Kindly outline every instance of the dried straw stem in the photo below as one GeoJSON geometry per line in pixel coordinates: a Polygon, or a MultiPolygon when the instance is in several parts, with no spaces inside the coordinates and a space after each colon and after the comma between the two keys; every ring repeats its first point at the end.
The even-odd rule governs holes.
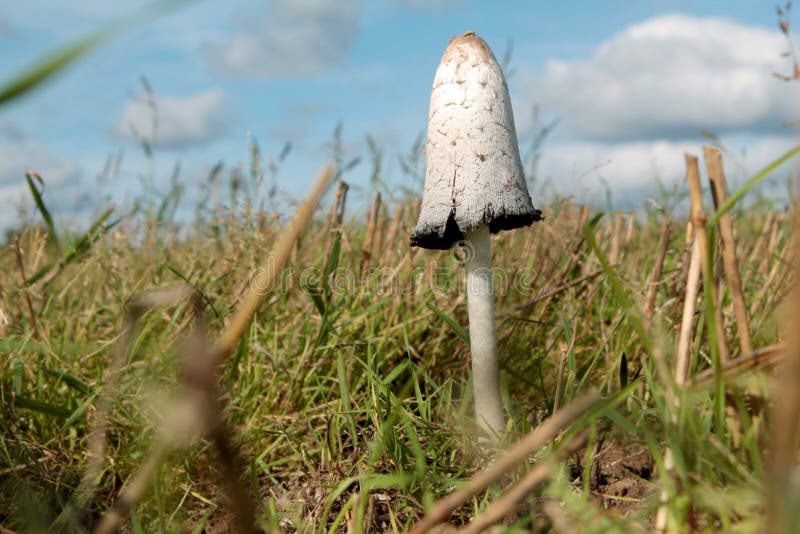
{"type": "Polygon", "coordinates": [[[684,385],[688,379],[693,321],[697,296],[699,290],[700,268],[700,257],[699,242],[693,243],[686,283],[682,317],[678,343],[674,377],[678,385],[684,385]]]}
{"type": "MultiPolygon", "coordinates": [[[[765,368],[776,365],[785,357],[787,350],[786,344],[775,344],[759,349],[748,355],[742,356],[726,363],[722,366],[721,373],[727,378],[741,374],[748,371],[765,368]]],[[[697,387],[709,385],[714,381],[714,369],[707,369],[693,377],[691,384],[692,387],[697,387]]]]}
{"type": "MultiPolygon", "coordinates": [[[[703,210],[702,194],[699,176],[698,157],[686,153],[685,157],[687,170],[687,179],[689,187],[691,200],[691,220],[700,249],[701,266],[704,273],[711,269],[711,260],[708,254],[708,238],[705,226],[706,222],[706,216],[703,210]]],[[[712,283],[709,289],[713,302],[706,304],[714,306],[716,328],[717,346],[720,358],[724,362],[730,359],[726,339],[718,288],[712,283]]]]}
{"type": "MultiPolygon", "coordinates": [[[[753,350],[752,340],[749,325],[748,313],[743,291],[738,262],[731,213],[725,213],[719,219],[720,234],[722,241],[722,252],[726,276],[729,282],[741,352],[749,355],[753,350]]],[[[717,208],[728,199],[727,184],[723,169],[721,152],[717,148],[704,146],[703,150],[709,179],[717,208]]]]}
{"type": "Polygon", "coordinates": [[[381,193],[377,192],[375,197],[369,214],[360,267],[362,273],[367,269],[370,263],[378,224],[378,218],[380,213],[381,201],[381,193]]]}
{"type": "Polygon", "coordinates": [[[770,420],[772,428],[771,437],[771,456],[767,473],[767,486],[769,498],[767,510],[767,532],[775,533],[794,532],[792,517],[797,513],[791,510],[797,490],[796,484],[792,484],[797,461],[797,436],[800,423],[800,346],[800,330],[797,326],[797,319],[800,315],[800,218],[795,212],[793,247],[795,251],[793,268],[795,277],[792,291],[787,298],[784,322],[786,333],[786,353],[784,367],[773,395],[773,406],[770,420]]]}
{"type": "Polygon", "coordinates": [[[23,258],[18,238],[15,238],[13,250],[20,275],[22,291],[24,294],[35,339],[40,339],[37,317],[35,313],[25,273],[23,258]]]}
{"type": "Polygon", "coordinates": [[[270,259],[265,263],[265,268],[256,275],[248,286],[247,290],[227,327],[223,332],[214,350],[216,364],[221,365],[239,341],[254,317],[264,298],[286,264],[288,259],[301,232],[309,225],[316,206],[324,193],[330,179],[334,173],[333,166],[328,165],[321,172],[309,195],[298,207],[293,218],[277,239],[273,248],[270,259]]]}
{"type": "Polygon", "coordinates": [[[671,230],[671,222],[668,218],[664,224],[660,238],[658,255],[653,269],[647,302],[645,312],[645,316],[649,322],[652,317],[654,312],[656,299],[665,259],[668,247],[671,230]]]}
{"type": "Polygon", "coordinates": [[[404,206],[402,204],[398,204],[395,209],[395,213],[388,231],[386,241],[388,247],[394,244],[402,222],[402,218],[404,210],[404,206]]]}
{"type": "Polygon", "coordinates": [[[477,534],[500,522],[505,517],[514,511],[518,504],[529,494],[553,475],[558,468],[560,461],[572,454],[586,443],[588,433],[584,432],[559,449],[556,453],[538,464],[515,485],[494,502],[481,514],[459,531],[465,534],[477,534]]]}
{"type": "Polygon", "coordinates": [[[554,439],[558,434],[577,418],[595,404],[599,399],[599,394],[592,392],[574,401],[546,420],[538,427],[510,448],[506,454],[500,458],[496,462],[477,474],[463,487],[446,496],[435,503],[427,514],[410,530],[410,534],[421,534],[427,532],[436,525],[446,520],[454,510],[465,503],[473,496],[483,491],[532,454],[554,439]]]}

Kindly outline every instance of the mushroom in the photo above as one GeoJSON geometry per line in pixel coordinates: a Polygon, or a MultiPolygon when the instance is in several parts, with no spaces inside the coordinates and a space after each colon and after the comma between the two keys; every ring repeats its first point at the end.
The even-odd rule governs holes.
{"type": "Polygon", "coordinates": [[[432,88],[426,148],[426,174],[422,205],[417,225],[411,236],[411,245],[431,249],[449,249],[456,245],[464,245],[472,372],[476,420],[489,435],[501,436],[505,429],[505,418],[500,394],[490,240],[490,234],[525,226],[542,219],[540,211],[534,208],[524,177],[508,89],[500,66],[486,42],[472,31],[451,39],[438,67],[432,88]]]}

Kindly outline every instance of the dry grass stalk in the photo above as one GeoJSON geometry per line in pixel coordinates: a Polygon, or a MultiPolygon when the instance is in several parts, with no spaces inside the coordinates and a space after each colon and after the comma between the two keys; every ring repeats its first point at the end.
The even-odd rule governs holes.
{"type": "Polygon", "coordinates": [[[569,353],[573,350],[577,335],[577,322],[573,322],[571,327],[572,331],[572,335],[568,345],[562,350],[557,376],[555,398],[554,396],[553,412],[554,414],[558,412],[560,406],[560,402],[562,394],[562,390],[564,383],[564,379],[565,369],[569,353]]]}
{"type": "MultiPolygon", "coordinates": [[[[691,196],[691,212],[690,219],[691,225],[687,227],[686,243],[691,245],[691,254],[687,271],[683,305],[683,310],[674,371],[674,378],[678,387],[684,387],[688,378],[691,350],[691,338],[693,330],[693,320],[701,271],[701,264],[705,265],[703,258],[707,259],[705,220],[702,205],[697,158],[686,153],[687,178],[691,196]],[[694,234],[694,241],[689,240],[694,234]]],[[[666,532],[669,518],[669,494],[666,488],[661,490],[660,503],[654,522],[654,531],[661,533],[666,532]]],[[[669,477],[674,477],[675,461],[672,449],[667,448],[664,455],[664,468],[669,477]]],[[[677,396],[674,400],[677,409],[678,403],[677,396]]]]}
{"type": "Polygon", "coordinates": [[[587,435],[585,432],[562,447],[552,456],[534,466],[520,481],[489,506],[486,510],[472,521],[459,531],[465,534],[476,534],[482,532],[501,521],[507,516],[512,513],[520,502],[540,485],[546,481],[556,472],[562,460],[575,452],[586,443],[587,435]]]}
{"type": "MultiPolygon", "coordinates": [[[[65,521],[71,521],[73,510],[84,508],[92,497],[105,463],[105,443],[109,425],[109,412],[114,398],[119,394],[119,383],[125,363],[130,355],[137,324],[144,313],[160,306],[177,304],[195,293],[189,285],[181,285],[152,291],[133,298],[126,304],[122,331],[118,340],[107,378],[98,401],[94,424],[88,438],[88,464],[76,493],[75,501],[69,505],[54,523],[59,527],[65,527],[65,521]]],[[[138,502],[149,484],[150,479],[168,451],[166,444],[159,442],[159,446],[154,447],[146,459],[145,463],[122,492],[114,508],[107,513],[95,531],[100,532],[115,532],[122,518],[133,505],[138,502]]],[[[86,510],[81,511],[85,516],[86,510]]]]}
{"type": "Polygon", "coordinates": [[[117,340],[114,353],[105,382],[99,396],[92,426],[87,439],[87,465],[78,487],[69,503],[55,521],[53,526],[63,529],[75,521],[81,521],[88,513],[87,507],[92,498],[103,471],[105,463],[105,453],[106,437],[109,425],[109,412],[119,392],[119,384],[125,364],[131,353],[137,323],[144,313],[159,306],[172,305],[187,299],[194,292],[190,286],[182,285],[152,291],[131,299],[125,306],[122,330],[117,340]]]}
{"type": "Polygon", "coordinates": [[[215,389],[216,379],[216,368],[201,313],[204,301],[195,293],[193,297],[197,327],[182,348],[182,385],[181,392],[172,404],[160,428],[158,437],[144,464],[135,474],[123,490],[112,510],[105,515],[94,531],[99,534],[108,534],[117,532],[124,517],[142,498],[156,471],[170,450],[185,445],[204,435],[214,443],[219,454],[220,468],[228,499],[236,517],[236,531],[244,534],[254,532],[254,513],[251,501],[244,491],[242,483],[242,470],[235,451],[230,442],[230,432],[222,416],[222,407],[215,389]]]}
{"type": "Polygon", "coordinates": [[[611,248],[609,254],[609,262],[613,265],[617,264],[619,259],[620,249],[621,244],[624,219],[624,215],[618,212],[614,217],[613,225],[610,229],[611,233],[611,248]]]}
{"type": "Polygon", "coordinates": [[[784,321],[786,336],[786,351],[784,369],[779,378],[776,388],[773,393],[772,412],[770,420],[772,428],[771,437],[771,454],[766,484],[769,496],[767,511],[767,532],[774,533],[792,532],[792,518],[797,515],[790,509],[796,498],[797,485],[792,483],[792,478],[796,472],[798,427],[800,423],[800,337],[800,331],[797,327],[797,319],[800,315],[800,218],[795,212],[793,247],[795,251],[793,268],[795,277],[792,291],[787,298],[784,321]]]}
{"type": "Polygon", "coordinates": [[[685,288],[682,317],[677,348],[677,354],[675,368],[675,380],[678,385],[684,385],[688,378],[692,331],[697,295],[699,290],[700,270],[700,256],[699,243],[695,242],[692,247],[692,251],[690,259],[685,288]]]}
{"type": "Polygon", "coordinates": [[[768,240],[771,232],[772,222],[775,216],[775,213],[770,211],[765,215],[759,236],[755,243],[751,248],[746,260],[746,264],[752,264],[756,258],[760,257],[767,246],[768,240]]]}
{"type": "MultiPolygon", "coordinates": [[[[191,344],[184,352],[184,393],[178,406],[174,408],[174,420],[166,421],[160,436],[143,465],[123,491],[113,509],[105,515],[95,531],[100,534],[116,532],[125,513],[141,499],[154,474],[167,452],[180,442],[205,434],[214,442],[219,454],[226,488],[237,518],[237,527],[240,532],[253,532],[254,514],[248,498],[243,493],[241,483],[241,470],[229,437],[230,433],[224,423],[214,389],[218,367],[232,350],[249,324],[277,274],[284,267],[302,229],[306,228],[333,172],[329,165],[322,172],[309,196],[297,209],[295,215],[276,241],[272,254],[273,263],[268,263],[269,270],[259,275],[254,283],[249,285],[245,296],[214,350],[210,350],[204,329],[190,339],[191,344]],[[182,432],[174,432],[173,425],[179,421],[184,428],[182,432]]],[[[132,330],[126,327],[126,339],[132,330]]]]}
{"type": "Polygon", "coordinates": [[[363,273],[369,266],[373,249],[375,246],[376,236],[381,204],[381,193],[377,192],[375,197],[369,214],[360,267],[363,273]]]}
{"type": "Polygon", "coordinates": [[[22,291],[25,296],[25,298],[30,320],[33,330],[34,338],[40,339],[37,317],[34,310],[32,301],[27,283],[27,278],[25,274],[24,264],[18,237],[14,241],[13,250],[20,275],[22,291]]]}
{"type": "Polygon", "coordinates": [[[343,222],[346,205],[347,196],[349,189],[349,185],[342,180],[339,180],[334,202],[333,208],[329,217],[328,230],[329,233],[338,228],[341,228],[343,222]]]}
{"type": "MultiPolygon", "coordinates": [[[[729,282],[741,352],[747,354],[753,353],[753,347],[749,323],[748,313],[743,291],[736,251],[736,247],[731,214],[726,212],[719,219],[719,224],[725,275],[729,282]]],[[[703,150],[709,179],[714,195],[715,203],[717,208],[728,199],[727,185],[722,163],[722,156],[720,150],[714,147],[704,146],[703,150]]]]}
{"type": "Polygon", "coordinates": [[[217,343],[214,352],[217,365],[221,365],[239,341],[251,322],[267,293],[266,289],[272,288],[277,278],[285,266],[300,233],[309,225],[316,206],[326,189],[328,183],[335,170],[329,165],[322,170],[310,193],[298,207],[293,218],[279,236],[275,243],[269,260],[265,263],[265,267],[251,282],[233,316],[217,343]]]}
{"type": "MultiPolygon", "coordinates": [[[[586,206],[582,206],[575,235],[579,236],[574,240],[574,245],[568,253],[567,259],[561,269],[557,273],[553,275],[552,280],[563,280],[577,262],[580,262],[582,275],[579,279],[581,283],[594,277],[597,273],[591,273],[588,268],[594,263],[591,261],[582,261],[581,252],[584,246],[583,230],[587,223],[590,209],[586,206]]],[[[555,296],[562,291],[548,291],[544,296],[544,303],[539,314],[535,321],[544,321],[550,312],[549,305],[555,296]]],[[[527,308],[521,308],[524,310],[532,311],[533,305],[541,299],[537,299],[526,304],[527,308]]],[[[549,226],[545,225],[545,230],[552,231],[549,226]]]]}
{"type": "MultiPolygon", "coordinates": [[[[685,157],[687,170],[687,178],[691,200],[691,219],[697,242],[700,248],[700,256],[702,272],[707,272],[713,259],[708,257],[708,238],[705,226],[706,222],[706,216],[703,210],[702,193],[699,175],[698,158],[687,153],[685,157]]],[[[719,296],[716,284],[711,283],[710,291],[716,316],[715,318],[717,343],[720,359],[724,362],[730,359],[726,338],[719,296]]]]}
{"type": "Polygon", "coordinates": [[[785,279],[793,270],[790,268],[793,245],[789,243],[784,246],[762,284],[761,288],[755,298],[753,298],[749,311],[751,317],[755,316],[759,309],[767,309],[771,306],[770,297],[775,295],[774,288],[779,287],[784,287],[785,279]],[[781,278],[776,282],[779,274],[781,278]]]}
{"type": "Polygon", "coordinates": [[[528,315],[535,304],[544,301],[548,301],[557,295],[567,290],[581,285],[604,273],[602,270],[598,270],[546,291],[527,302],[516,305],[497,314],[497,318],[500,319],[515,314],[528,315]]]}
{"type": "Polygon", "coordinates": [[[324,238],[326,245],[326,250],[331,250],[332,242],[335,236],[343,236],[342,230],[346,206],[347,194],[349,190],[349,185],[342,180],[339,180],[335,196],[334,204],[329,217],[326,234],[324,238]]]}
{"type": "MultiPolygon", "coordinates": [[[[782,344],[775,344],[759,349],[748,355],[739,357],[724,364],[721,370],[722,374],[727,378],[733,377],[748,371],[766,368],[776,365],[782,361],[786,353],[786,345],[782,344]]],[[[714,369],[709,368],[698,374],[691,380],[691,387],[697,387],[711,385],[714,379],[714,369]]]]}
{"type": "Polygon", "coordinates": [[[428,513],[410,530],[410,534],[421,534],[427,532],[440,523],[446,521],[452,512],[475,495],[483,491],[496,482],[528,457],[536,452],[553,439],[564,429],[577,418],[584,413],[600,399],[599,394],[592,392],[572,402],[546,420],[539,426],[511,447],[507,452],[491,465],[478,473],[463,487],[455,491],[436,502],[428,513]]]}
{"type": "Polygon", "coordinates": [[[648,321],[652,318],[654,311],[657,294],[670,237],[671,229],[671,222],[668,218],[664,224],[660,238],[658,255],[654,266],[650,284],[648,297],[645,312],[645,316],[648,321]]]}
{"type": "Polygon", "coordinates": [[[150,450],[143,465],[126,485],[112,509],[105,514],[95,529],[95,534],[112,534],[118,532],[120,524],[131,508],[140,501],[149,485],[153,475],[162,462],[169,450],[165,443],[160,443],[150,450]]]}
{"type": "Polygon", "coordinates": [[[766,251],[759,266],[758,271],[762,273],[766,273],[770,263],[770,260],[774,258],[780,234],[780,230],[784,219],[785,218],[783,213],[776,213],[772,223],[769,240],[766,251]]]}
{"type": "Polygon", "coordinates": [[[629,213],[627,217],[627,222],[624,241],[624,246],[627,247],[631,242],[633,240],[634,232],[636,228],[636,217],[635,213],[629,213]]]}
{"type": "Polygon", "coordinates": [[[386,244],[390,246],[396,242],[397,235],[401,226],[404,207],[402,204],[398,204],[396,207],[393,219],[389,228],[386,240],[386,244]]]}

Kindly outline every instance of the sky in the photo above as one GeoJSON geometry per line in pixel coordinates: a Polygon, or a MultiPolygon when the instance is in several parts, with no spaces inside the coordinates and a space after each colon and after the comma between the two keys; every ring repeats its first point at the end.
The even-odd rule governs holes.
{"type": "MultiPolygon", "coordinates": [[[[621,209],[636,207],[663,188],[684,187],[683,152],[700,153],[710,131],[729,151],[725,169],[736,184],[794,145],[798,82],[783,82],[772,73],[790,74],[789,43],[779,30],[774,4],[766,1],[622,0],[565,2],[449,0],[200,0],[129,30],[34,92],[0,109],[0,231],[16,225],[32,205],[23,173],[34,168],[44,180],[44,198],[63,223],[83,224],[112,201],[122,208],[146,194],[164,196],[175,179],[198,199],[212,169],[222,163],[223,175],[251,169],[251,145],[258,144],[266,174],[264,188],[273,187],[284,202],[301,197],[322,165],[333,158],[334,131],[341,125],[340,158],[345,162],[362,158],[343,178],[353,185],[355,203],[369,202],[374,157],[368,137],[381,155],[381,186],[388,195],[423,191],[423,161],[410,171],[404,164],[425,129],[433,74],[450,37],[472,30],[484,38],[505,66],[523,156],[544,128],[552,125],[539,148],[538,164],[529,167],[537,207],[559,193],[621,209]],[[281,161],[278,157],[289,142],[291,147],[281,161]],[[148,157],[142,139],[153,149],[148,157]]],[[[0,9],[0,85],[49,52],[145,5],[132,0],[30,0],[0,9]]]]}

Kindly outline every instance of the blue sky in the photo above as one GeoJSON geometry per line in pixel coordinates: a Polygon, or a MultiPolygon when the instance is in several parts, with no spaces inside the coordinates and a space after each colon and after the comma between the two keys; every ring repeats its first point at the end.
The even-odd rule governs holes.
{"type": "MultiPolygon", "coordinates": [[[[366,136],[372,136],[384,153],[384,178],[393,191],[405,186],[421,193],[421,180],[403,173],[397,161],[425,129],[430,88],[436,67],[450,37],[473,29],[487,41],[500,59],[513,42],[509,82],[521,144],[528,144],[537,128],[532,118],[535,105],[540,109],[540,123],[559,122],[544,144],[537,174],[542,191],[574,194],[578,200],[597,201],[609,186],[619,207],[627,208],[654,192],[658,179],[667,184],[682,179],[683,151],[700,152],[703,128],[717,133],[732,152],[727,165],[734,180],[746,176],[794,144],[795,130],[781,125],[795,120],[796,84],[781,82],[770,73],[789,70],[789,62],[780,55],[788,46],[777,28],[774,5],[763,1],[724,1],[484,2],[463,0],[292,0],[224,2],[205,0],[136,28],[99,50],[49,84],[0,111],[0,229],[18,222],[17,204],[30,205],[24,186],[24,170],[34,168],[44,177],[46,199],[65,220],[78,220],[99,211],[108,200],[123,204],[141,192],[150,172],[157,191],[165,191],[176,162],[181,164],[180,179],[190,191],[199,189],[213,166],[222,160],[226,171],[249,164],[248,140],[256,139],[266,160],[277,155],[288,140],[293,146],[276,177],[283,198],[299,197],[330,154],[333,129],[341,120],[345,158],[364,158],[345,178],[364,191],[371,171],[366,136]],[[145,159],[136,135],[152,136],[152,112],[143,99],[142,76],[153,89],[158,117],[153,165],[145,159]],[[97,183],[108,156],[123,154],[115,180],[97,183]]],[[[46,52],[141,6],[135,1],[30,0],[0,11],[0,80],[5,80],[46,52]]]]}

